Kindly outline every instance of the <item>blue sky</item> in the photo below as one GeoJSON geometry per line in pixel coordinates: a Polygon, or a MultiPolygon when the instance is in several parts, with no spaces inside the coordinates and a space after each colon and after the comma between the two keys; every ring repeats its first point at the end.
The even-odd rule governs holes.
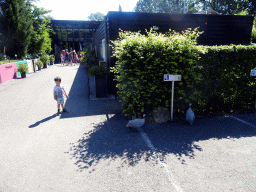
{"type": "Polygon", "coordinates": [[[131,12],[135,6],[138,0],[39,0],[41,1],[33,4],[37,5],[38,7],[42,7],[48,10],[52,10],[52,11],[49,15],[53,16],[55,18],[53,19],[62,20],[88,20],[88,16],[92,13],[100,12],[106,15],[108,11],[118,11],[119,4],[121,5],[123,13],[124,12],[131,12]]]}

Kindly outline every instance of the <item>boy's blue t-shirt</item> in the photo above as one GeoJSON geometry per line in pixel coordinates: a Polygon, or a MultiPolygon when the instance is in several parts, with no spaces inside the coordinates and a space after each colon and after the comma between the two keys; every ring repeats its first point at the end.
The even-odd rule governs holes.
{"type": "Polygon", "coordinates": [[[56,91],[56,97],[59,98],[65,98],[63,96],[63,92],[64,86],[60,85],[60,87],[59,87],[56,85],[53,90],[54,91],[56,91]]]}

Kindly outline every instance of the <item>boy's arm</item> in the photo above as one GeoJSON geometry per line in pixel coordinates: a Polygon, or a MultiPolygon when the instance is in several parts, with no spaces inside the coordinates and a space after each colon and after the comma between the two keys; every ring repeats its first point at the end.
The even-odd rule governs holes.
{"type": "Polygon", "coordinates": [[[54,91],[53,94],[55,100],[57,100],[56,95],[56,91],[54,91]]]}
{"type": "Polygon", "coordinates": [[[66,97],[69,97],[66,93],[64,88],[63,87],[63,91],[66,97]]]}

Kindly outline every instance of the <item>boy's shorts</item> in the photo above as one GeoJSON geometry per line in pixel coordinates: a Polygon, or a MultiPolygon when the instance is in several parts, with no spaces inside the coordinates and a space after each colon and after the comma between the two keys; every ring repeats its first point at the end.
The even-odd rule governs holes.
{"type": "Polygon", "coordinates": [[[64,98],[57,98],[57,104],[64,104],[64,98]]]}

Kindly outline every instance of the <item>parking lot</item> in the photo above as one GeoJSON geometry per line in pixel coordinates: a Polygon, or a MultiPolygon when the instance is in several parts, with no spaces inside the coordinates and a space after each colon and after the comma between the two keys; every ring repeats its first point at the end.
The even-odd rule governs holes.
{"type": "Polygon", "coordinates": [[[0,116],[0,134],[2,138],[0,142],[0,192],[7,192],[51,192],[117,191],[143,191],[147,192],[156,191],[187,192],[246,191],[256,191],[255,147],[256,143],[256,113],[246,113],[230,116],[217,116],[209,118],[197,118],[192,126],[183,121],[175,121],[171,123],[146,123],[143,128],[139,130],[129,131],[126,126],[128,119],[122,116],[116,100],[102,100],[90,101],[88,94],[88,86],[86,70],[83,66],[74,66],[70,67],[55,65],[9,86],[6,83],[0,93],[0,116]],[[52,96],[54,83],[53,79],[56,75],[60,76],[70,98],[66,101],[65,106],[69,112],[57,116],[56,104],[52,96]]]}

